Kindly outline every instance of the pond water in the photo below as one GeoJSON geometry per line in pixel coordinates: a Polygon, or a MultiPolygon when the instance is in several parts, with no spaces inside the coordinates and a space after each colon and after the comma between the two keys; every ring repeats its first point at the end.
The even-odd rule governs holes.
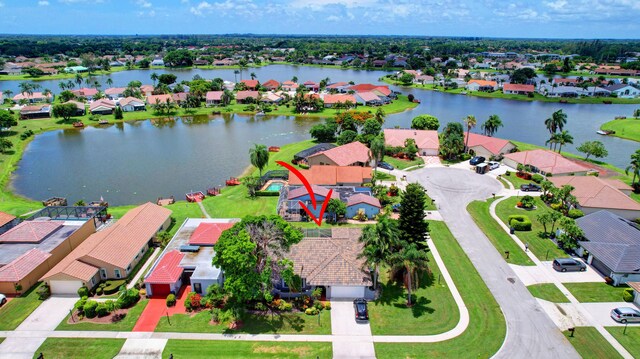
{"type": "MultiPolygon", "coordinates": [[[[226,178],[239,175],[249,163],[248,150],[255,142],[274,147],[309,138],[308,129],[323,120],[280,116],[263,116],[221,115],[217,116],[199,116],[171,121],[151,120],[115,125],[105,128],[92,128],[54,131],[38,135],[27,148],[12,181],[15,191],[30,198],[43,199],[52,196],[66,196],[71,203],[79,199],[94,200],[102,196],[114,205],[131,204],[171,195],[182,198],[186,192],[223,184],[226,178]]],[[[492,114],[499,114],[504,124],[496,136],[541,145],[550,137],[542,122],[555,111],[562,108],[568,115],[567,129],[574,137],[576,146],[585,141],[597,139],[603,142],[610,154],[605,160],[621,168],[628,166],[629,157],[639,146],[634,142],[595,134],[601,124],[617,116],[630,116],[639,105],[585,105],[512,101],[496,99],[487,99],[391,86],[396,90],[406,94],[411,93],[422,102],[419,106],[411,111],[387,116],[385,127],[409,127],[412,117],[424,113],[429,113],[439,118],[442,126],[450,121],[460,121],[469,114],[476,115],[478,126],[492,114]]],[[[376,82],[385,72],[274,65],[250,70],[262,81],[273,78],[281,82],[297,75],[299,81],[318,80],[328,77],[333,81],[376,82]]],[[[205,78],[219,77],[234,81],[233,69],[165,71],[176,73],[180,79],[191,79],[196,73],[205,78]]],[[[145,82],[152,70],[135,70],[111,74],[115,86],[124,85],[135,78],[145,82]]],[[[0,82],[0,90],[17,86],[17,82],[0,82]]],[[[565,149],[575,153],[575,146],[568,145],[565,149]]],[[[244,70],[244,78],[248,77],[249,71],[244,70]]],[[[52,89],[57,87],[55,80],[52,89]]]]}

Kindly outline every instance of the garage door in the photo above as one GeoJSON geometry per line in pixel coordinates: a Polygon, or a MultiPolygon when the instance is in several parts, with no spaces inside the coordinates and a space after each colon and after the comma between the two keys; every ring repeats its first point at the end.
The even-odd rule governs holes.
{"type": "Polygon", "coordinates": [[[155,297],[165,297],[169,294],[171,293],[171,288],[169,284],[152,284],[151,286],[152,296],[155,297]]]}
{"type": "Polygon", "coordinates": [[[359,298],[364,297],[364,286],[331,286],[330,292],[331,298],[337,299],[338,298],[359,298]]]}
{"type": "Polygon", "coordinates": [[[595,258],[593,258],[591,265],[595,268],[605,276],[609,276],[611,275],[611,271],[604,263],[599,260],[595,258]]]}
{"type": "Polygon", "coordinates": [[[51,294],[72,295],[77,295],[77,291],[83,284],[83,282],[78,280],[51,280],[50,283],[51,294]]]}

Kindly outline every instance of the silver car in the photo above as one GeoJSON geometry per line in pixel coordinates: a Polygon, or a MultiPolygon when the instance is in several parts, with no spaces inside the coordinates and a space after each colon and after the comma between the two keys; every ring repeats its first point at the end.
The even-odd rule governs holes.
{"type": "Polygon", "coordinates": [[[487,163],[489,167],[489,170],[493,170],[499,168],[501,164],[495,161],[490,161],[488,162],[487,163]]]}
{"type": "Polygon", "coordinates": [[[3,306],[7,301],[7,299],[5,295],[4,294],[0,294],[0,306],[3,306]]]}
{"type": "Polygon", "coordinates": [[[640,322],[640,311],[633,308],[627,307],[620,307],[612,310],[610,314],[612,319],[618,322],[623,323],[628,323],[640,322]]]}

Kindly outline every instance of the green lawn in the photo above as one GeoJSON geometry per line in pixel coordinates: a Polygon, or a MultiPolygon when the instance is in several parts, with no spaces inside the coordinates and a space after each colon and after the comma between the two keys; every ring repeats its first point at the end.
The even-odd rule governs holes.
{"type": "Polygon", "coordinates": [[[13,299],[0,308],[0,330],[13,330],[21,324],[42,302],[38,299],[37,292],[37,288],[42,284],[38,284],[30,289],[21,296],[13,299]]]}
{"type": "Polygon", "coordinates": [[[501,176],[504,180],[508,180],[514,187],[516,189],[520,189],[521,184],[525,184],[534,183],[533,180],[526,180],[521,178],[517,176],[515,172],[510,172],[512,173],[508,176],[501,176]]]}
{"type": "MultiPolygon", "coordinates": [[[[590,302],[619,302],[623,301],[623,290],[629,287],[625,286],[615,287],[602,282],[587,282],[585,283],[564,283],[564,286],[575,296],[578,301],[587,303],[590,302]]],[[[592,268],[587,270],[593,270],[592,268]]]]}
{"type": "Polygon", "coordinates": [[[611,121],[604,123],[601,127],[602,130],[612,130],[616,133],[611,135],[614,136],[640,142],[640,118],[628,118],[626,119],[620,119],[611,121]]]}
{"type": "Polygon", "coordinates": [[[0,337],[0,344],[6,339],[4,337],[0,337]]]}
{"type": "Polygon", "coordinates": [[[331,343],[319,342],[273,342],[229,341],[191,340],[179,340],[169,339],[163,353],[163,359],[168,359],[171,353],[176,359],[181,358],[198,359],[221,358],[274,358],[282,359],[309,358],[330,359],[333,355],[331,343]]]}
{"type": "Polygon", "coordinates": [[[375,343],[376,354],[378,358],[487,358],[496,353],[502,344],[506,334],[506,323],[498,305],[471,262],[443,222],[430,221],[431,236],[441,255],[470,313],[470,322],[466,331],[456,338],[436,343],[375,343]]]}
{"type": "Polygon", "coordinates": [[[143,310],[149,302],[145,299],[139,302],[133,307],[128,312],[124,319],[116,323],[103,324],[101,323],[93,323],[86,321],[80,321],[73,324],[68,323],[69,317],[68,315],[58,326],[55,330],[72,331],[76,330],[99,331],[131,331],[135,325],[143,310]]]}
{"type": "Polygon", "coordinates": [[[388,163],[395,167],[397,169],[401,170],[406,168],[424,164],[424,160],[420,157],[415,158],[417,159],[411,160],[406,160],[393,157],[389,156],[385,156],[383,160],[383,161],[388,163]]]}
{"type": "Polygon", "coordinates": [[[516,205],[519,200],[519,197],[511,197],[499,203],[496,208],[496,213],[501,220],[507,225],[507,220],[510,215],[527,215],[533,224],[531,231],[519,231],[515,233],[521,241],[529,244],[529,249],[542,261],[560,257],[568,257],[568,255],[549,239],[540,237],[539,234],[543,232],[543,228],[536,219],[536,216],[543,211],[552,211],[543,202],[540,198],[534,196],[536,209],[530,211],[516,208],[516,205]]]}
{"type": "Polygon", "coordinates": [[[189,314],[176,314],[170,317],[171,326],[165,318],[161,319],[156,328],[156,332],[182,332],[205,333],[237,333],[260,334],[271,333],[276,334],[331,334],[331,315],[330,311],[321,311],[319,324],[318,321],[318,316],[310,316],[303,313],[284,313],[273,317],[253,314],[248,315],[244,321],[244,325],[240,330],[232,331],[228,329],[228,323],[224,323],[217,325],[210,325],[211,315],[208,311],[203,311],[193,316],[189,314]]]}
{"type": "Polygon", "coordinates": [[[468,205],[467,210],[475,222],[489,239],[500,254],[506,258],[505,252],[509,251],[509,258],[506,259],[507,262],[518,265],[535,265],[529,257],[491,216],[489,210],[490,205],[498,198],[485,201],[473,201],[468,205]]]}
{"type": "Polygon", "coordinates": [[[574,347],[583,359],[597,359],[608,358],[606,359],[622,358],[612,345],[593,327],[576,327],[573,337],[569,337],[570,333],[567,331],[562,332],[565,336],[574,347]]]}
{"type": "Polygon", "coordinates": [[[570,302],[566,296],[562,294],[562,293],[555,284],[549,283],[544,283],[540,284],[535,284],[526,287],[534,297],[542,299],[548,301],[556,303],[566,303],[570,302]]]}
{"type": "Polygon", "coordinates": [[[41,346],[36,351],[33,358],[36,359],[41,352],[44,358],[49,359],[89,358],[96,359],[111,359],[117,355],[127,339],[109,339],[87,338],[47,338],[41,346]]]}
{"type": "Polygon", "coordinates": [[[604,328],[626,349],[627,349],[634,358],[640,358],[640,327],[636,325],[629,325],[626,330],[626,334],[624,334],[626,328],[617,326],[615,327],[608,327],[604,328]]]}
{"type": "Polygon", "coordinates": [[[455,327],[459,320],[459,311],[448,286],[441,276],[441,272],[430,254],[430,268],[432,272],[431,278],[426,272],[421,276],[418,289],[412,293],[414,305],[410,308],[406,307],[407,294],[403,284],[390,279],[388,270],[384,267],[380,271],[380,285],[382,289],[382,296],[369,304],[369,311],[372,334],[377,335],[425,335],[443,333],[455,327]]]}
{"type": "Polygon", "coordinates": [[[373,175],[373,176],[375,180],[384,181],[397,181],[397,180],[396,176],[380,171],[375,171],[373,175]]]}

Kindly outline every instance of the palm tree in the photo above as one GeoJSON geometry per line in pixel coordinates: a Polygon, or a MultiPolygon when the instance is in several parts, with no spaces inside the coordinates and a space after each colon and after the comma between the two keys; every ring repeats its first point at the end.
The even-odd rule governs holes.
{"type": "Polygon", "coordinates": [[[503,123],[498,115],[491,115],[481,126],[481,128],[485,134],[485,135],[490,136],[492,136],[497,132],[498,128],[503,127],[503,123]]]}
{"type": "Polygon", "coordinates": [[[253,72],[250,73],[251,80],[255,80],[256,77],[257,79],[257,75],[253,72]]]}
{"type": "Polygon", "coordinates": [[[567,122],[567,116],[562,110],[558,110],[553,113],[551,117],[545,120],[545,124],[548,131],[552,134],[558,131],[562,131],[567,122]]]}
{"type": "Polygon", "coordinates": [[[238,83],[237,82],[237,75],[241,72],[238,70],[234,70],[234,82],[238,83]]]}
{"type": "Polygon", "coordinates": [[[552,133],[551,137],[545,142],[546,146],[547,144],[551,147],[548,148],[551,150],[555,150],[555,146],[559,143],[560,140],[559,135],[558,133],[552,133]]]}
{"type": "Polygon", "coordinates": [[[109,77],[106,81],[106,83],[110,88],[113,84],[113,80],[110,78],[109,77]]]}
{"type": "Polygon", "coordinates": [[[469,151],[468,145],[470,129],[476,126],[477,122],[476,118],[472,115],[468,115],[464,120],[464,122],[467,128],[467,136],[466,140],[465,145],[466,150],[469,151]]]}
{"type": "Polygon", "coordinates": [[[378,123],[383,124],[386,116],[386,114],[382,108],[380,107],[379,106],[375,114],[375,119],[376,119],[378,123]]]}
{"type": "Polygon", "coordinates": [[[428,269],[428,261],[427,252],[419,250],[416,243],[403,241],[398,251],[389,256],[389,262],[394,268],[404,270],[405,284],[407,291],[407,306],[412,306],[412,301],[411,297],[414,284],[416,287],[420,284],[418,280],[420,271],[428,269]]]}
{"type": "Polygon", "coordinates": [[[374,172],[377,173],[377,169],[379,161],[382,161],[384,157],[385,147],[384,135],[381,134],[373,139],[370,144],[370,155],[371,159],[375,162],[374,172]]]}
{"type": "Polygon", "coordinates": [[[377,286],[379,265],[387,261],[391,253],[391,249],[398,244],[399,236],[399,232],[397,226],[397,222],[390,220],[387,215],[382,215],[376,225],[367,225],[363,230],[359,240],[363,245],[363,251],[357,258],[364,258],[372,273],[372,279],[374,290],[377,286]]]}
{"type": "Polygon", "coordinates": [[[83,79],[81,74],[79,73],[77,73],[75,77],[75,81],[78,85],[80,87],[82,85],[83,79]]]}
{"type": "Polygon", "coordinates": [[[558,153],[560,153],[563,145],[566,144],[573,144],[573,138],[566,129],[560,133],[559,132],[558,141],[559,146],[558,153]]]}
{"type": "Polygon", "coordinates": [[[298,78],[297,76],[293,76],[291,80],[292,82],[296,83],[298,82],[298,78]]]}
{"type": "Polygon", "coordinates": [[[46,99],[47,102],[49,102],[49,97],[52,93],[50,89],[44,89],[43,94],[46,99]]]}
{"type": "Polygon", "coordinates": [[[11,96],[13,93],[13,91],[11,90],[5,90],[3,93],[7,100],[11,98],[11,96]]]}
{"type": "Polygon", "coordinates": [[[258,144],[254,144],[254,147],[249,150],[250,160],[252,165],[259,169],[260,176],[262,176],[262,171],[264,167],[268,164],[269,157],[269,153],[266,145],[258,144]]]}
{"type": "Polygon", "coordinates": [[[154,88],[159,77],[157,73],[153,72],[150,76],[150,77],[153,82],[154,88]]]}
{"type": "Polygon", "coordinates": [[[33,92],[32,86],[30,83],[26,82],[21,82],[19,85],[20,90],[22,95],[28,94],[30,96],[33,92]]]}
{"type": "Polygon", "coordinates": [[[65,82],[59,82],[58,84],[59,88],[63,91],[67,88],[67,83],[65,82]]]}
{"type": "Polygon", "coordinates": [[[625,170],[625,174],[628,175],[630,170],[633,174],[633,176],[631,184],[633,185],[636,181],[636,177],[640,177],[640,149],[635,151],[636,152],[631,155],[631,160],[630,164],[625,170]]]}
{"type": "Polygon", "coordinates": [[[67,88],[70,89],[74,88],[75,86],[75,84],[73,80],[68,80],[67,83],[67,88]]]}

